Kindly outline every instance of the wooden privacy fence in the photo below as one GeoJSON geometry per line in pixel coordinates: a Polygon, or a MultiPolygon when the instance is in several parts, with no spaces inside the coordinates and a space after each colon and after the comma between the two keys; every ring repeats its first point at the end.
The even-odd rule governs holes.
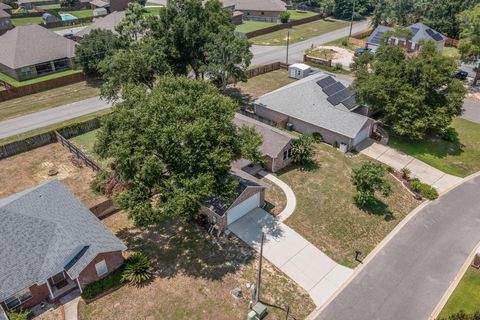
{"type": "Polygon", "coordinates": [[[118,210],[114,205],[112,199],[108,199],[95,205],[89,208],[89,209],[98,219],[102,219],[117,211],[118,210]]]}
{"type": "Polygon", "coordinates": [[[269,64],[260,66],[247,70],[247,77],[250,78],[276,70],[281,69],[286,69],[288,68],[288,64],[281,62],[276,62],[269,64]]]}
{"type": "Polygon", "coordinates": [[[276,31],[286,29],[295,26],[323,19],[325,17],[322,15],[316,15],[304,19],[289,21],[291,22],[279,24],[269,27],[246,33],[245,32],[245,37],[248,39],[276,31]]]}
{"type": "Polygon", "coordinates": [[[349,37],[348,40],[349,43],[355,46],[363,48],[366,47],[366,41],[352,37],[349,37]]]}
{"type": "Polygon", "coordinates": [[[90,159],[87,155],[72,143],[56,131],[55,132],[56,138],[58,142],[69,150],[69,152],[73,154],[84,162],[86,166],[90,167],[92,170],[96,171],[100,171],[101,169],[99,165],[94,161],[90,159]]]}
{"type": "Polygon", "coordinates": [[[12,87],[0,92],[0,102],[40,92],[67,85],[84,81],[86,80],[86,76],[83,72],[68,75],[61,77],[40,82],[32,84],[19,87],[12,87]]]}
{"type": "Polygon", "coordinates": [[[330,67],[332,66],[332,60],[321,59],[321,58],[310,56],[305,54],[303,58],[303,61],[306,62],[310,62],[330,67]]]}
{"type": "Polygon", "coordinates": [[[458,48],[459,44],[459,40],[450,38],[447,38],[445,42],[445,45],[454,47],[458,48]]]}

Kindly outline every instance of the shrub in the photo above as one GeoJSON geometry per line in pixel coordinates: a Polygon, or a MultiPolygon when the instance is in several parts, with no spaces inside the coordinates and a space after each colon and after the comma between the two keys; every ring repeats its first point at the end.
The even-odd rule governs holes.
{"type": "Polygon", "coordinates": [[[438,191],[434,188],[427,184],[421,182],[417,179],[413,180],[412,180],[410,185],[412,190],[419,193],[424,197],[430,200],[433,200],[438,198],[438,191]]]}
{"type": "Polygon", "coordinates": [[[317,143],[319,143],[323,141],[323,139],[322,135],[318,132],[313,132],[315,133],[312,133],[313,140],[317,143]]]}
{"type": "Polygon", "coordinates": [[[106,277],[98,281],[88,284],[83,290],[82,297],[87,300],[92,299],[105,292],[113,288],[117,287],[121,285],[123,280],[122,279],[123,268],[119,268],[106,276],[106,277]]]}
{"type": "Polygon", "coordinates": [[[349,43],[348,38],[343,38],[341,41],[341,45],[345,47],[348,47],[349,43]]]}
{"type": "Polygon", "coordinates": [[[343,65],[340,63],[335,63],[333,67],[332,68],[333,71],[341,71],[343,69],[343,65]]]}
{"type": "Polygon", "coordinates": [[[141,283],[150,279],[153,275],[153,271],[151,263],[147,257],[143,253],[137,252],[139,253],[135,253],[128,258],[127,258],[122,276],[122,281],[128,281],[137,285],[141,283]]]}
{"type": "Polygon", "coordinates": [[[288,23],[288,22],[290,18],[290,13],[287,11],[285,11],[281,13],[279,17],[281,22],[284,23],[288,23]]]}
{"type": "Polygon", "coordinates": [[[386,170],[390,173],[394,173],[395,171],[395,169],[394,168],[390,166],[386,166],[386,170]]]}
{"type": "Polygon", "coordinates": [[[21,311],[13,312],[7,312],[7,315],[10,320],[26,320],[30,319],[31,313],[29,310],[24,310],[26,311],[19,310],[21,311]]]}
{"type": "Polygon", "coordinates": [[[105,188],[107,180],[109,176],[108,172],[104,170],[102,170],[97,173],[95,177],[91,182],[90,187],[93,192],[97,194],[105,194],[105,188]]]}
{"type": "Polygon", "coordinates": [[[402,177],[403,179],[408,180],[410,179],[411,170],[405,167],[401,169],[402,177]]]}
{"type": "Polygon", "coordinates": [[[443,129],[441,133],[442,139],[449,142],[457,142],[458,140],[458,134],[455,129],[456,128],[450,127],[446,127],[448,128],[443,129]]]}

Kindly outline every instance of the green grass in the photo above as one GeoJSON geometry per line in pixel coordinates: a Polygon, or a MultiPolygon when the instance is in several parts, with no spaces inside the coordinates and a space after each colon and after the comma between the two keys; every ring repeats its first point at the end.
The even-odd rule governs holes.
{"type": "Polygon", "coordinates": [[[250,39],[253,44],[260,45],[286,45],[287,39],[287,30],[290,34],[290,44],[302,41],[348,26],[349,22],[338,20],[320,20],[312,22],[293,27],[289,29],[281,30],[277,31],[250,39]]]}
{"type": "Polygon", "coordinates": [[[235,31],[243,33],[246,33],[251,32],[269,27],[277,24],[278,23],[270,22],[249,21],[245,21],[241,24],[236,26],[236,27],[235,31]]]}
{"type": "Polygon", "coordinates": [[[147,10],[147,15],[158,15],[160,11],[161,7],[152,7],[148,8],[145,8],[146,12],[147,10]]]}
{"type": "Polygon", "coordinates": [[[439,318],[443,319],[447,318],[451,315],[457,313],[462,310],[468,314],[480,311],[480,271],[471,267],[469,267],[456,288],[439,315],[439,318]]]}
{"type": "Polygon", "coordinates": [[[449,57],[456,59],[454,60],[458,60],[462,57],[461,56],[459,52],[458,48],[452,47],[444,47],[443,51],[442,52],[443,55],[449,57]]]}
{"type": "Polygon", "coordinates": [[[357,47],[353,45],[348,42],[348,37],[344,37],[331,42],[325,44],[325,46],[334,46],[347,49],[348,50],[354,51],[357,47]]]}
{"type": "Polygon", "coordinates": [[[41,16],[39,17],[35,17],[17,18],[12,18],[11,21],[14,26],[21,26],[31,24],[41,24],[42,22],[42,18],[41,16]]]}
{"type": "Polygon", "coordinates": [[[333,59],[335,55],[333,51],[332,53],[332,50],[323,48],[315,48],[307,50],[307,55],[325,60],[331,60],[333,59]]]}
{"type": "Polygon", "coordinates": [[[331,67],[315,63],[310,62],[306,62],[304,63],[314,68],[315,68],[326,71],[331,73],[335,73],[340,74],[352,76],[353,73],[350,71],[343,69],[338,69],[333,66],[331,67]]]}
{"type": "Polygon", "coordinates": [[[454,143],[445,141],[438,138],[429,138],[419,141],[411,141],[399,138],[392,135],[389,140],[389,145],[426,163],[446,173],[462,177],[464,177],[480,170],[480,124],[475,123],[461,118],[457,118],[453,120],[452,125],[458,133],[459,137],[459,143],[454,143]]]}
{"type": "Polygon", "coordinates": [[[3,80],[7,82],[16,87],[19,87],[32,84],[37,83],[44,81],[61,77],[68,75],[83,72],[80,70],[65,70],[67,71],[58,72],[28,80],[22,81],[18,81],[5,74],[1,73],[0,74],[0,80],[3,80]]]}
{"type": "Polygon", "coordinates": [[[300,12],[299,12],[296,10],[287,10],[290,14],[290,19],[293,20],[299,20],[318,15],[318,13],[310,11],[300,12]]]}
{"type": "Polygon", "coordinates": [[[98,155],[94,150],[94,146],[97,139],[97,133],[100,129],[96,129],[70,139],[71,141],[93,160],[95,161],[104,168],[108,168],[110,163],[112,162],[111,159],[101,159],[98,155]]]}
{"type": "Polygon", "coordinates": [[[26,139],[30,137],[51,131],[60,129],[67,126],[77,123],[86,121],[103,116],[112,112],[111,108],[102,110],[79,117],[71,119],[51,125],[26,132],[6,138],[0,139],[0,146],[13,142],[26,139]]]}
{"type": "Polygon", "coordinates": [[[85,9],[87,10],[69,11],[64,12],[70,14],[78,18],[82,18],[93,17],[93,10],[89,9],[85,9]]]}
{"type": "Polygon", "coordinates": [[[352,169],[372,159],[362,155],[347,156],[327,144],[316,144],[314,148],[317,168],[312,170],[302,170],[292,165],[278,174],[280,179],[288,184],[293,190],[297,199],[297,205],[293,215],[286,220],[286,224],[292,228],[337,262],[347,266],[352,267],[358,264],[355,260],[355,250],[363,251],[363,258],[380,243],[409,212],[419,205],[420,201],[415,200],[391,175],[385,175],[392,186],[392,196],[385,198],[377,195],[378,201],[366,210],[359,209],[353,202],[355,188],[351,182],[352,169]]]}
{"type": "Polygon", "coordinates": [[[56,9],[61,8],[60,4],[48,4],[50,5],[45,5],[37,6],[40,8],[46,10],[52,9],[56,9]]]}

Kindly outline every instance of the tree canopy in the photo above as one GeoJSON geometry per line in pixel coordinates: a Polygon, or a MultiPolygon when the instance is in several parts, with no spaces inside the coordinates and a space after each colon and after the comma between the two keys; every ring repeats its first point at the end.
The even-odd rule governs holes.
{"type": "Polygon", "coordinates": [[[369,204],[375,200],[375,193],[380,192],[384,196],[388,196],[392,193],[390,183],[384,179],[387,170],[380,164],[372,162],[366,162],[359,167],[353,169],[353,174],[351,178],[353,185],[356,187],[357,193],[354,197],[355,203],[361,207],[363,207],[369,204]]]}
{"type": "Polygon", "coordinates": [[[460,23],[461,33],[461,39],[459,47],[463,62],[467,62],[472,63],[478,62],[476,75],[474,81],[475,86],[480,76],[480,3],[472,10],[467,10],[463,12],[458,15],[458,19],[460,23]]]}
{"type": "Polygon", "coordinates": [[[422,139],[429,131],[440,131],[448,127],[453,118],[461,114],[465,90],[461,82],[451,77],[452,72],[457,68],[456,62],[451,58],[446,57],[437,51],[434,42],[427,42],[422,45],[419,54],[412,57],[406,57],[404,50],[400,48],[383,45],[377,51],[373,59],[367,59],[355,58],[356,79],[354,80],[353,87],[357,100],[361,103],[370,107],[373,112],[379,112],[383,114],[385,123],[390,126],[396,134],[414,139],[422,139]]]}
{"type": "Polygon", "coordinates": [[[129,190],[119,195],[117,200],[121,207],[129,210],[130,217],[140,224],[154,223],[165,217],[175,216],[187,219],[197,214],[201,204],[210,197],[217,196],[225,200],[231,197],[236,187],[236,181],[229,175],[231,162],[243,156],[248,159],[253,151],[261,144],[261,139],[250,131],[238,129],[233,122],[236,105],[207,82],[183,78],[161,77],[148,93],[142,86],[129,85],[125,90],[122,101],[116,104],[114,113],[105,122],[99,132],[95,150],[102,157],[112,159],[116,170],[124,182],[129,185],[129,190]]]}

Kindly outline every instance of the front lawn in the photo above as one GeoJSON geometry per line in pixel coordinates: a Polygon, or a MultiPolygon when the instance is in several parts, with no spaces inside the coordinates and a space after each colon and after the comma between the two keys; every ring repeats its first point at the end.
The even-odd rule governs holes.
{"type": "Polygon", "coordinates": [[[471,267],[469,267],[456,288],[439,315],[439,319],[447,319],[450,315],[463,311],[468,314],[472,314],[480,310],[480,271],[471,267]]]}
{"type": "Polygon", "coordinates": [[[290,31],[290,44],[302,41],[345,27],[349,25],[348,21],[336,20],[328,20],[320,20],[304,24],[287,29],[277,31],[250,39],[253,44],[258,45],[274,46],[275,45],[286,45],[287,41],[287,32],[290,31]]]}
{"type": "Polygon", "coordinates": [[[461,118],[457,118],[453,120],[452,125],[458,133],[459,137],[459,143],[454,143],[445,141],[438,138],[427,138],[421,141],[411,141],[399,138],[391,135],[389,141],[389,145],[430,165],[446,173],[462,177],[464,177],[480,170],[480,124],[475,123],[461,118]]]}
{"type": "Polygon", "coordinates": [[[442,54],[445,56],[450,57],[456,60],[460,60],[461,56],[459,52],[458,48],[452,47],[444,47],[442,54]]]}
{"type": "Polygon", "coordinates": [[[351,182],[352,169],[372,160],[362,155],[346,155],[326,144],[315,144],[315,158],[318,168],[311,171],[303,171],[293,166],[278,174],[280,179],[287,183],[293,190],[297,198],[297,206],[295,212],[286,220],[287,224],[309,241],[337,262],[347,266],[353,267],[358,264],[355,260],[355,250],[361,250],[364,257],[378,245],[408,213],[421,203],[416,200],[391,176],[387,175],[388,179],[392,186],[393,193],[389,198],[378,197],[378,202],[367,211],[359,209],[353,202],[355,189],[351,182]]]}
{"type": "Polygon", "coordinates": [[[246,33],[266,28],[277,24],[278,23],[270,22],[250,21],[245,20],[242,24],[236,26],[235,31],[238,32],[242,33],[246,33]]]}
{"type": "Polygon", "coordinates": [[[290,19],[293,20],[299,20],[311,17],[317,15],[318,15],[318,13],[310,11],[307,11],[287,10],[290,14],[290,19]]]}
{"type": "Polygon", "coordinates": [[[61,77],[68,75],[82,72],[82,70],[65,70],[67,71],[63,71],[50,74],[43,76],[38,77],[28,80],[22,81],[18,81],[15,79],[11,77],[6,74],[0,72],[0,80],[3,80],[16,87],[18,87],[32,84],[56,78],[61,77]]]}
{"type": "Polygon", "coordinates": [[[335,54],[333,50],[324,48],[314,48],[306,51],[306,53],[310,56],[311,56],[325,60],[332,60],[335,56],[335,54]]]}
{"type": "MultiPolygon", "coordinates": [[[[150,258],[154,266],[155,278],[150,282],[142,286],[125,285],[113,292],[89,304],[80,301],[78,320],[149,319],[215,319],[222,320],[245,319],[248,311],[248,301],[251,296],[246,286],[247,283],[254,283],[258,266],[258,255],[241,241],[234,237],[228,238],[212,238],[201,228],[193,224],[165,223],[160,226],[138,229],[126,217],[125,213],[121,212],[102,220],[132,251],[141,251],[150,258]],[[233,297],[230,293],[234,288],[241,288],[244,297],[239,299],[233,297]]],[[[314,305],[306,292],[299,288],[296,284],[268,262],[264,260],[262,279],[262,300],[271,305],[267,319],[283,319],[286,313],[277,307],[291,306],[293,316],[297,319],[303,319],[314,309],[314,305]]]]}

